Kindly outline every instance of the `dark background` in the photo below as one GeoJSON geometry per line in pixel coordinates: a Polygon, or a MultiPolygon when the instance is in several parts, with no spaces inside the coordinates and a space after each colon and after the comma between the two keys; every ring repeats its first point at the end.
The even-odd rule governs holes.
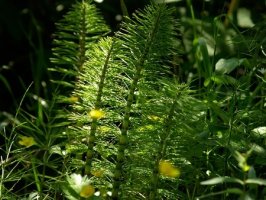
{"type": "MultiPolygon", "coordinates": [[[[49,57],[51,57],[52,35],[55,30],[55,22],[62,18],[72,4],[77,1],[70,0],[0,0],[0,112],[4,111],[12,113],[16,111],[18,104],[29,85],[34,82],[30,89],[30,93],[43,98],[49,98],[52,92],[49,83],[49,73],[47,73],[47,68],[52,66],[49,62],[49,57]],[[64,9],[58,10],[60,7],[64,9]]],[[[209,1],[199,0],[192,0],[193,5],[196,12],[196,17],[200,18],[205,9],[207,11],[209,20],[212,20],[214,16],[227,12],[230,1],[214,0],[209,1]]],[[[115,18],[116,14],[121,14],[120,4],[119,0],[104,0],[103,3],[95,3],[103,14],[107,22],[113,30],[116,30],[119,22],[115,18]]],[[[265,12],[265,0],[250,1],[250,0],[241,1],[241,6],[250,9],[254,18],[260,13],[265,12]]],[[[125,0],[127,6],[130,13],[139,8],[142,8],[150,1],[146,0],[125,0]]],[[[171,5],[178,6],[186,6],[186,1],[184,0],[171,5]]]]}

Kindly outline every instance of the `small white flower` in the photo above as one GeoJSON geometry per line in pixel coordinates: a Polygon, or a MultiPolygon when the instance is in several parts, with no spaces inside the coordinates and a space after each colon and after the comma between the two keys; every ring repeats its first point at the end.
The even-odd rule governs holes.
{"type": "Polygon", "coordinates": [[[72,182],[76,185],[81,185],[82,183],[82,176],[79,174],[73,174],[69,177],[74,181],[72,182]]]}
{"type": "Polygon", "coordinates": [[[90,183],[88,178],[87,177],[87,176],[82,177],[80,174],[73,173],[75,174],[71,174],[70,177],[67,178],[67,180],[72,189],[76,191],[78,193],[80,193],[82,189],[83,186],[85,185],[89,185],[89,183],[90,183]]]}

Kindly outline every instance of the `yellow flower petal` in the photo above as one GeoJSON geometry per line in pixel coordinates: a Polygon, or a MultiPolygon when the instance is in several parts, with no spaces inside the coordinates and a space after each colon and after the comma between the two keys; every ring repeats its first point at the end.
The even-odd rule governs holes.
{"type": "Polygon", "coordinates": [[[95,190],[93,186],[91,185],[85,185],[81,188],[80,195],[80,196],[86,198],[90,197],[94,194],[95,190]]]}
{"type": "Polygon", "coordinates": [[[20,137],[21,141],[20,139],[19,144],[23,146],[28,147],[35,145],[36,143],[33,137],[22,136],[20,137]]]}
{"type": "Polygon", "coordinates": [[[89,113],[89,115],[92,119],[96,119],[96,120],[100,119],[104,117],[104,112],[100,110],[94,109],[95,110],[91,110],[89,113]]]}
{"type": "Polygon", "coordinates": [[[170,177],[171,178],[175,178],[180,176],[180,170],[171,164],[169,161],[161,160],[159,164],[159,171],[162,176],[170,177]]]}

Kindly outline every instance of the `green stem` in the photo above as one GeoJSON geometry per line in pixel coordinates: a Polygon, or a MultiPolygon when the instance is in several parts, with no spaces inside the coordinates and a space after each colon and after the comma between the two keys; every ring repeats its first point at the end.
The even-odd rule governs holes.
{"type": "Polygon", "coordinates": [[[195,18],[193,6],[191,2],[191,0],[186,0],[188,8],[189,8],[192,20],[193,30],[194,39],[197,38],[196,28],[194,27],[196,27],[195,24],[195,18]]]}
{"type": "Polygon", "coordinates": [[[118,194],[120,185],[120,181],[122,177],[122,168],[123,162],[125,159],[125,151],[128,139],[127,138],[127,134],[130,120],[129,120],[131,108],[133,103],[134,95],[134,93],[137,87],[137,84],[141,76],[142,67],[138,67],[136,73],[134,77],[130,88],[129,95],[127,100],[127,104],[125,109],[125,113],[122,125],[121,136],[120,136],[118,153],[117,156],[117,160],[115,174],[114,180],[113,193],[112,195],[113,199],[118,199],[118,194]]]}
{"type": "MultiPolygon", "coordinates": [[[[164,131],[161,133],[160,138],[161,139],[158,151],[158,155],[154,164],[153,171],[153,173],[151,183],[151,188],[150,192],[149,197],[150,200],[158,199],[157,192],[159,180],[159,176],[160,176],[158,169],[159,163],[164,157],[165,156],[166,148],[167,147],[166,143],[171,133],[171,126],[173,119],[174,114],[177,104],[177,99],[174,99],[171,108],[167,117],[165,120],[164,131]]],[[[177,98],[179,95],[180,94],[177,94],[177,98]]]]}
{"type": "Polygon", "coordinates": [[[158,29],[159,21],[161,17],[161,10],[158,10],[158,15],[154,23],[153,29],[151,29],[151,33],[146,35],[150,35],[150,37],[148,38],[144,48],[142,52],[142,55],[135,66],[136,71],[134,76],[129,90],[129,94],[127,99],[127,103],[123,120],[121,134],[119,141],[119,145],[118,150],[116,167],[115,171],[113,188],[112,195],[112,199],[116,200],[117,198],[118,200],[119,193],[119,189],[121,184],[122,176],[122,171],[123,163],[125,160],[125,151],[128,141],[127,135],[129,127],[130,120],[129,119],[134,97],[134,93],[137,88],[137,85],[141,77],[141,73],[144,67],[145,61],[147,60],[150,50],[151,46],[154,41],[155,35],[158,29]]]}
{"type": "MultiPolygon", "coordinates": [[[[94,155],[94,152],[93,147],[95,146],[95,142],[96,138],[95,135],[97,130],[98,124],[98,120],[94,118],[91,124],[91,128],[90,133],[88,139],[88,149],[86,158],[85,173],[89,176],[91,176],[92,159],[94,155]]],[[[113,48],[113,43],[115,42],[112,42],[111,46],[107,54],[100,78],[99,84],[98,85],[98,89],[97,96],[94,108],[96,110],[100,108],[102,100],[101,101],[102,98],[104,83],[106,76],[107,71],[110,58],[113,48]]]]}
{"type": "Polygon", "coordinates": [[[123,15],[123,17],[129,17],[129,15],[128,10],[124,1],[125,0],[120,0],[120,4],[123,15]]]}
{"type": "Polygon", "coordinates": [[[42,195],[42,191],[41,182],[39,178],[38,172],[36,168],[35,162],[35,158],[32,158],[31,163],[32,163],[32,167],[34,175],[35,182],[36,184],[37,190],[40,196],[42,195]]]}
{"type": "MultiPolygon", "coordinates": [[[[80,34],[79,43],[79,50],[77,66],[76,66],[78,71],[80,71],[85,61],[85,57],[86,47],[85,45],[86,41],[85,42],[86,34],[86,9],[85,4],[84,6],[83,4],[82,10],[82,14],[81,23],[80,21],[81,26],[79,36],[80,34]]],[[[84,2],[82,3],[84,4],[84,2]]]]}

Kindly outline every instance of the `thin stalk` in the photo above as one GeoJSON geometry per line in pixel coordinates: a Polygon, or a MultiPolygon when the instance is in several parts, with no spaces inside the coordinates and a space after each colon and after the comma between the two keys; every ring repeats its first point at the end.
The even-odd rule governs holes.
{"type": "MultiPolygon", "coordinates": [[[[224,176],[225,176],[229,175],[227,174],[228,170],[228,161],[231,154],[230,149],[229,151],[229,147],[231,150],[231,142],[232,134],[234,119],[234,109],[236,109],[236,93],[234,93],[232,99],[233,102],[231,103],[230,101],[231,108],[230,106],[230,111],[229,128],[229,135],[227,143],[227,146],[225,154],[224,167],[224,176]]],[[[223,186],[224,189],[228,188],[227,187],[227,183],[224,183],[223,186]]],[[[223,194],[224,199],[226,198],[225,194],[224,196],[223,194]]]]}
{"type": "Polygon", "coordinates": [[[141,73],[144,67],[144,64],[148,57],[152,43],[154,42],[155,33],[157,32],[158,28],[159,21],[161,17],[161,11],[159,11],[158,15],[154,24],[154,27],[151,31],[150,36],[147,41],[145,45],[145,47],[142,53],[143,53],[139,60],[135,66],[136,71],[131,84],[127,100],[127,104],[125,108],[125,111],[123,120],[122,124],[121,135],[119,140],[119,144],[117,158],[115,173],[114,180],[112,195],[112,199],[117,200],[119,195],[119,189],[121,184],[122,174],[122,169],[123,163],[125,160],[125,151],[128,141],[128,131],[130,122],[129,117],[130,119],[130,114],[132,107],[134,97],[134,93],[137,88],[137,85],[141,77],[141,73]]]}
{"type": "Polygon", "coordinates": [[[167,140],[171,134],[171,125],[173,120],[174,114],[177,104],[177,98],[179,95],[178,93],[176,98],[173,102],[171,108],[167,117],[165,120],[164,131],[161,133],[160,138],[161,139],[158,150],[158,154],[155,163],[154,162],[153,173],[151,183],[151,189],[149,195],[149,199],[151,200],[158,199],[157,190],[158,189],[159,177],[160,176],[158,168],[160,160],[161,160],[164,158],[166,150],[167,145],[166,144],[167,140]]]}
{"type": "Polygon", "coordinates": [[[117,156],[117,160],[115,173],[113,189],[113,193],[112,195],[113,199],[118,199],[118,194],[120,185],[120,181],[122,173],[122,168],[123,162],[125,159],[125,151],[127,143],[127,134],[130,121],[129,119],[130,115],[131,108],[133,103],[134,95],[134,93],[137,87],[138,82],[141,76],[142,67],[138,67],[136,73],[134,77],[130,88],[129,95],[127,100],[127,104],[125,109],[125,113],[122,125],[121,136],[120,136],[118,152],[117,156]]]}
{"type": "Polygon", "coordinates": [[[191,0],[186,0],[188,8],[189,8],[192,20],[193,30],[194,39],[198,38],[197,37],[197,35],[195,25],[195,16],[193,6],[191,2],[191,0]]]}
{"type": "MultiPolygon", "coordinates": [[[[85,5],[83,5],[81,23],[80,21],[81,26],[79,34],[80,35],[79,42],[79,48],[77,66],[76,66],[78,71],[80,71],[85,61],[86,44],[85,37],[86,39],[86,10],[85,5]]],[[[83,2],[82,2],[83,4],[85,3],[83,2]]]]}
{"type": "Polygon", "coordinates": [[[235,10],[236,10],[239,3],[239,0],[231,0],[227,14],[227,17],[225,18],[224,25],[226,28],[229,24],[229,21],[231,21],[232,16],[235,10]]]}
{"type": "Polygon", "coordinates": [[[38,176],[38,172],[36,168],[35,162],[35,158],[32,158],[32,167],[34,175],[35,182],[36,184],[37,190],[40,196],[42,196],[42,191],[41,182],[38,176]]]}
{"type": "Polygon", "coordinates": [[[125,0],[120,0],[120,4],[123,15],[123,17],[129,17],[129,15],[128,10],[124,1],[125,0]]]}
{"type": "MultiPolygon", "coordinates": [[[[95,146],[95,142],[96,138],[95,136],[97,129],[98,125],[98,121],[97,119],[93,119],[91,125],[91,129],[89,135],[88,139],[87,137],[88,149],[86,158],[85,173],[89,176],[91,176],[92,159],[94,155],[94,152],[93,147],[95,146]]],[[[100,80],[98,84],[98,89],[97,96],[95,104],[94,109],[97,110],[100,108],[102,100],[102,98],[104,83],[106,76],[110,59],[111,54],[113,50],[113,46],[114,42],[113,42],[107,54],[100,78],[100,80]]]]}

